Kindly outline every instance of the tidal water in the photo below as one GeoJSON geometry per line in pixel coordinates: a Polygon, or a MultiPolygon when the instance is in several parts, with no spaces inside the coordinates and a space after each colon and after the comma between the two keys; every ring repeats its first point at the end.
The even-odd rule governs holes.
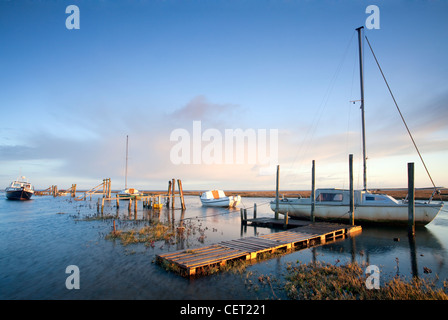
{"type": "MultiPolygon", "coordinates": [[[[408,238],[406,228],[364,227],[361,233],[329,244],[297,251],[250,265],[242,272],[229,271],[188,279],[166,270],[154,262],[156,255],[182,249],[195,248],[240,237],[266,234],[283,230],[249,226],[241,227],[239,209],[227,209],[203,208],[197,196],[186,196],[186,209],[183,214],[180,209],[163,209],[156,215],[141,207],[141,201],[136,216],[133,209],[129,215],[126,203],[121,200],[118,212],[114,202],[106,203],[104,216],[119,214],[115,226],[121,230],[133,228],[138,229],[149,223],[147,219],[157,219],[177,225],[181,219],[190,232],[182,240],[167,243],[163,240],[155,242],[152,246],[141,244],[132,244],[125,246],[118,240],[105,239],[112,229],[113,219],[91,219],[97,216],[97,196],[88,201],[75,201],[69,197],[35,196],[31,201],[8,201],[2,191],[0,195],[0,300],[30,299],[37,300],[107,299],[194,300],[241,300],[288,299],[281,289],[287,264],[301,262],[322,261],[334,264],[341,264],[352,261],[379,266],[381,284],[397,275],[407,278],[414,276],[436,280],[436,284],[441,286],[448,277],[448,211],[442,211],[431,224],[417,230],[414,242],[408,238]],[[72,275],[65,270],[70,264],[79,267],[79,289],[68,289],[65,280],[72,275]],[[259,281],[261,275],[268,275],[273,280],[270,285],[259,281]]],[[[253,204],[257,203],[257,216],[273,216],[266,198],[244,198],[240,207],[246,207],[251,217],[253,204]]]]}

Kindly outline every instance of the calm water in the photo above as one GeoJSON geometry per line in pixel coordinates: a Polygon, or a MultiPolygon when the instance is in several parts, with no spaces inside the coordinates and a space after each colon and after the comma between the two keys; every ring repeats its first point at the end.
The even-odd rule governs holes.
{"type": "MultiPolygon", "coordinates": [[[[192,232],[185,240],[170,245],[161,240],[153,247],[137,244],[124,246],[118,241],[105,240],[105,236],[112,230],[112,220],[88,220],[84,218],[97,215],[96,198],[90,201],[74,201],[67,197],[34,197],[32,201],[20,202],[6,200],[4,193],[0,193],[0,299],[189,299],[219,299],[260,299],[287,298],[278,288],[282,282],[276,282],[272,288],[259,283],[258,277],[263,274],[281,280],[288,262],[309,262],[314,260],[340,264],[351,261],[364,262],[377,265],[381,271],[381,282],[397,274],[409,278],[413,275],[433,278],[438,275],[440,285],[448,276],[448,213],[443,210],[427,228],[417,229],[415,244],[408,240],[406,229],[364,227],[362,233],[324,246],[298,251],[249,266],[244,273],[226,272],[193,279],[187,279],[165,270],[154,263],[155,255],[186,248],[194,248],[244,236],[267,234],[277,230],[251,226],[241,228],[239,210],[203,208],[198,197],[186,197],[185,223],[192,232]],[[65,271],[68,265],[77,265],[80,271],[80,289],[67,290],[65,282],[69,275],[65,271]],[[428,268],[433,272],[425,275],[424,267],[428,268]]],[[[116,228],[123,229],[141,227],[148,223],[140,218],[147,218],[148,209],[139,208],[136,222],[133,211],[129,218],[126,205],[121,202],[116,228]]],[[[254,203],[258,203],[258,216],[273,216],[266,198],[243,198],[243,206],[252,207],[254,203]]],[[[164,221],[173,221],[173,211],[164,209],[158,218],[164,221]]],[[[116,214],[115,202],[105,207],[105,214],[116,214]]],[[[174,210],[174,222],[179,223],[181,210],[174,210]]]]}

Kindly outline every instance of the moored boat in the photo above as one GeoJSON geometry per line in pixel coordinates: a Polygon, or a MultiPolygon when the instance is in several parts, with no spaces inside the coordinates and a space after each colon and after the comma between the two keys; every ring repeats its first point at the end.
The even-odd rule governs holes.
{"type": "MultiPolygon", "coordinates": [[[[368,191],[360,190],[355,190],[353,199],[355,208],[354,219],[356,224],[370,223],[392,225],[408,225],[408,204],[407,200],[397,200],[390,196],[385,194],[375,194],[368,191]]],[[[314,217],[318,220],[348,221],[350,208],[350,191],[343,189],[317,189],[314,204],[314,217]]],[[[310,198],[299,198],[291,199],[286,198],[279,199],[278,208],[279,213],[284,214],[288,211],[288,216],[300,219],[310,219],[312,202],[310,198]]],[[[442,203],[415,202],[415,224],[421,226],[428,224],[437,216],[444,204],[442,203]]],[[[270,202],[270,207],[274,212],[276,208],[276,200],[270,202]]]]}
{"type": "Polygon", "coordinates": [[[229,196],[225,195],[224,191],[220,190],[211,190],[209,191],[203,192],[200,198],[201,201],[203,206],[216,207],[236,207],[241,201],[241,196],[238,195],[234,196],[229,196]]]}
{"type": "Polygon", "coordinates": [[[6,197],[7,199],[12,200],[30,200],[32,196],[33,194],[34,196],[34,188],[30,182],[23,176],[22,176],[18,179],[13,181],[10,185],[10,186],[5,189],[6,197]]]}
{"type": "Polygon", "coordinates": [[[142,195],[139,190],[132,188],[127,188],[129,189],[124,189],[117,193],[119,198],[128,199],[133,198],[131,199],[137,198],[142,195]]]}
{"type": "Polygon", "coordinates": [[[127,181],[128,161],[128,135],[126,138],[126,157],[125,176],[125,188],[118,192],[118,197],[124,199],[124,200],[129,199],[134,199],[140,197],[142,194],[137,189],[133,188],[128,188],[127,185],[127,181]]]}
{"type": "MultiPolygon", "coordinates": [[[[397,225],[408,224],[408,219],[409,205],[407,201],[398,201],[389,195],[381,194],[375,194],[369,191],[367,187],[366,150],[365,135],[364,104],[364,86],[362,38],[361,34],[363,27],[356,29],[358,33],[360,80],[361,105],[363,161],[363,179],[364,189],[354,191],[354,220],[358,223],[378,223],[386,225],[397,225]]],[[[305,219],[311,219],[311,214],[312,204],[314,204],[314,209],[313,214],[316,219],[327,220],[348,220],[350,209],[350,190],[336,189],[317,189],[314,201],[310,198],[286,199],[278,199],[271,201],[270,206],[272,210],[284,214],[288,213],[288,216],[305,219]]],[[[415,202],[414,213],[415,225],[425,225],[431,222],[437,215],[443,207],[443,203],[431,203],[432,195],[428,202],[415,202]]],[[[439,191],[430,177],[434,187],[433,195],[439,191]]],[[[417,150],[421,158],[420,152],[417,150]]]]}

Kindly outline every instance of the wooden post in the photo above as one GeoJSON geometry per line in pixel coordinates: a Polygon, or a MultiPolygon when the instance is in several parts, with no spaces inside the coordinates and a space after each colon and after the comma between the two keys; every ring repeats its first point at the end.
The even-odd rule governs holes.
{"type": "Polygon", "coordinates": [[[257,205],[255,202],[254,205],[253,218],[256,219],[257,215],[257,205]]]}
{"type": "Polygon", "coordinates": [[[350,154],[349,157],[349,175],[350,195],[350,225],[354,226],[354,195],[353,176],[353,154],[350,154]]]}
{"type": "Polygon", "coordinates": [[[244,222],[244,214],[243,210],[245,209],[241,208],[240,207],[240,212],[241,224],[244,224],[245,220],[244,222]]]}
{"type": "Polygon", "coordinates": [[[414,236],[415,234],[415,197],[414,176],[414,163],[408,163],[408,231],[410,235],[414,236]]]}
{"type": "Polygon", "coordinates": [[[106,181],[107,180],[103,179],[103,190],[102,197],[104,198],[105,197],[105,193],[106,181]]]}
{"type": "Polygon", "coordinates": [[[132,204],[132,198],[129,199],[128,208],[128,212],[130,213],[131,212],[132,204]]]}
{"type": "Polygon", "coordinates": [[[175,206],[175,180],[173,177],[171,187],[172,188],[171,192],[172,198],[172,208],[176,207],[175,206]]]}
{"type": "Polygon", "coordinates": [[[116,205],[118,209],[119,207],[119,197],[117,193],[116,198],[116,205]]]}
{"type": "Polygon", "coordinates": [[[137,212],[138,200],[136,197],[134,200],[134,212],[136,215],[137,212]]]}
{"type": "Polygon", "coordinates": [[[185,210],[186,208],[184,200],[182,185],[181,180],[179,179],[176,181],[178,182],[178,186],[180,195],[180,199],[182,208],[182,210],[185,210]]]}
{"type": "Polygon", "coordinates": [[[102,199],[101,210],[101,214],[103,214],[104,210],[104,196],[102,199]]]}
{"type": "Polygon", "coordinates": [[[314,216],[315,210],[315,160],[312,160],[312,179],[311,198],[311,211],[310,220],[311,222],[315,222],[315,214],[314,216]]]}
{"type": "Polygon", "coordinates": [[[115,220],[113,220],[113,229],[114,235],[116,232],[116,227],[115,220]]]}
{"type": "Polygon", "coordinates": [[[276,183],[276,200],[275,215],[275,219],[279,219],[279,185],[279,175],[280,167],[281,166],[277,165],[276,183]]]}
{"type": "Polygon", "coordinates": [[[287,212],[285,212],[284,219],[284,226],[283,224],[284,229],[286,229],[288,225],[288,217],[289,213],[287,212]]]}
{"type": "Polygon", "coordinates": [[[171,197],[171,188],[172,182],[170,179],[168,182],[168,192],[167,207],[168,208],[170,207],[171,197]]]}

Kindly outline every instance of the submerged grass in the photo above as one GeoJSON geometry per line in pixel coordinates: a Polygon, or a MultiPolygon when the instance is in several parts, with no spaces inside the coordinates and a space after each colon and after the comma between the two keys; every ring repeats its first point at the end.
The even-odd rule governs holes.
{"type": "Polygon", "coordinates": [[[175,236],[175,231],[169,225],[158,222],[152,222],[148,225],[143,227],[138,230],[134,230],[134,229],[126,231],[121,230],[111,231],[107,236],[106,234],[106,239],[113,240],[117,239],[121,241],[123,245],[126,245],[138,243],[143,243],[148,246],[154,246],[155,241],[165,240],[165,242],[172,242],[172,240],[175,236]]]}
{"type": "Polygon", "coordinates": [[[344,265],[337,266],[327,263],[317,262],[305,264],[299,263],[296,265],[288,264],[287,268],[286,281],[283,290],[285,290],[288,298],[302,300],[448,300],[448,281],[444,282],[443,288],[437,288],[434,281],[414,277],[410,281],[406,281],[401,277],[396,277],[384,284],[382,282],[379,289],[368,289],[366,285],[366,276],[362,267],[356,263],[348,263],[344,265]]]}

